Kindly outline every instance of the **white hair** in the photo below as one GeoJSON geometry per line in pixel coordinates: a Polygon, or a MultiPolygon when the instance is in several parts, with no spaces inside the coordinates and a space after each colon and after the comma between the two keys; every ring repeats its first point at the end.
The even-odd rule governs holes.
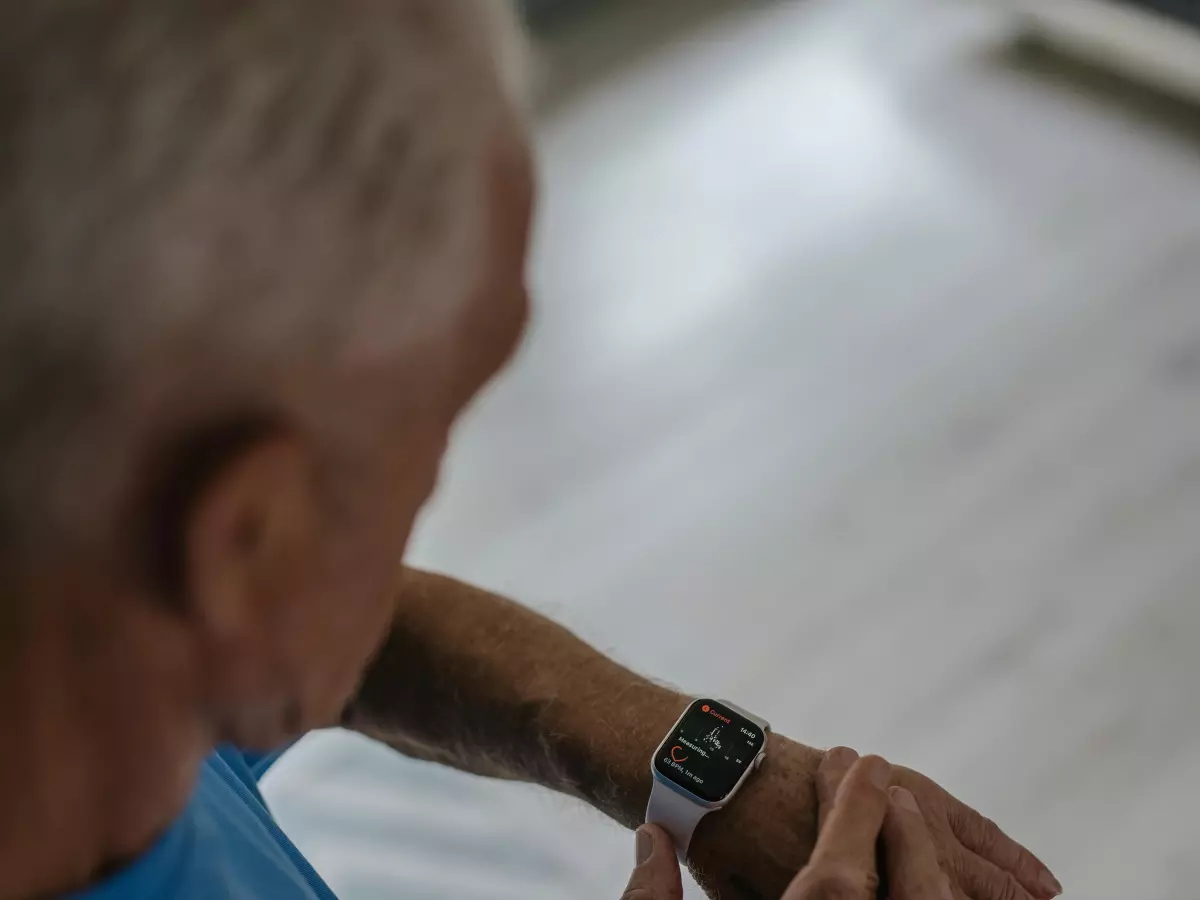
{"type": "Polygon", "coordinates": [[[321,344],[353,340],[356,332],[414,328],[414,311],[382,321],[369,315],[375,285],[386,281],[389,295],[428,309],[467,289],[462,263],[479,239],[482,201],[478,159],[497,117],[508,114],[498,81],[515,97],[527,89],[526,57],[507,0],[369,0],[349,5],[317,0],[41,0],[6,4],[0,15],[0,339],[0,553],[90,536],[115,514],[162,419],[217,415],[225,404],[259,404],[275,373],[321,344]]]}

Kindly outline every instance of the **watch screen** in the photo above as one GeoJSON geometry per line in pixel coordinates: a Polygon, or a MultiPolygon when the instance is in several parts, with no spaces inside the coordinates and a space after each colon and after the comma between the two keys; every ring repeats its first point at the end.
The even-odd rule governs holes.
{"type": "Polygon", "coordinates": [[[673,731],[659,748],[654,761],[655,770],[662,776],[706,801],[717,802],[724,800],[732,791],[764,746],[765,736],[760,726],[716,701],[706,699],[693,702],[673,731]]]}

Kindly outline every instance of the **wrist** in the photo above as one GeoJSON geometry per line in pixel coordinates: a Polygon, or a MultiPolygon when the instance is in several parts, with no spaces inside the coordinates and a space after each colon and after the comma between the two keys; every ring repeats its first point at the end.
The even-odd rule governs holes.
{"type": "Polygon", "coordinates": [[[689,867],[709,896],[750,900],[779,897],[809,858],[817,838],[817,801],[815,777],[824,753],[774,733],[769,738],[765,762],[724,809],[709,814],[698,825],[688,853],[689,867]]]}
{"type": "MultiPolygon", "coordinates": [[[[781,895],[794,876],[807,862],[817,838],[817,806],[815,777],[824,753],[774,733],[768,739],[766,760],[725,808],[706,815],[698,825],[688,851],[689,867],[709,896],[733,900],[767,900],[781,895]]],[[[560,734],[587,736],[579,741],[565,738],[559,754],[568,761],[576,794],[624,826],[634,828],[643,823],[652,785],[651,756],[692,699],[639,678],[596,698],[594,703],[561,710],[560,734]]]]}
{"type": "MultiPolygon", "coordinates": [[[[709,896],[727,900],[770,900],[781,895],[794,876],[807,862],[817,838],[817,806],[815,777],[824,753],[774,733],[768,739],[766,760],[725,808],[703,817],[696,830],[688,852],[689,868],[709,896]]],[[[558,737],[555,752],[569,776],[570,791],[621,824],[632,829],[643,823],[652,785],[650,758],[692,699],[615,668],[582,673],[593,687],[585,702],[557,705],[551,724],[558,737]]]]}

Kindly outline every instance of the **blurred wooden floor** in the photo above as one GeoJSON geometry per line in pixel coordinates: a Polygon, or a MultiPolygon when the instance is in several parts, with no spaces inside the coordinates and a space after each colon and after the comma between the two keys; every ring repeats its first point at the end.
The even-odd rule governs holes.
{"type": "MultiPolygon", "coordinates": [[[[695,691],[731,696],[803,741],[869,748],[926,771],[1044,855],[1077,899],[1184,900],[1200,885],[1200,248],[1200,113],[1047,57],[1011,51],[1003,18],[970,4],[932,0],[814,0],[737,4],[606,70],[599,49],[539,125],[545,189],[534,270],[538,318],[519,362],[476,408],[459,433],[443,488],[421,529],[411,558],[519,596],[641,670],[695,691]]],[[[269,786],[280,815],[348,900],[402,897],[617,897],[633,854],[629,838],[587,812],[536,791],[433,773],[337,738],[303,746],[269,786]]]]}

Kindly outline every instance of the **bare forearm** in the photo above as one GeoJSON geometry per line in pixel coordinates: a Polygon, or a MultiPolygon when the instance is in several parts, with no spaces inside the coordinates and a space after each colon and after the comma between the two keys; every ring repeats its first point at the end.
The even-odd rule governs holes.
{"type": "MultiPolygon", "coordinates": [[[[346,716],[346,725],[410,754],[485,775],[534,782],[580,798],[629,828],[642,823],[651,786],[649,758],[685,706],[688,698],[626,670],[551,621],[500,596],[439,576],[407,569],[392,633],[346,716]]],[[[735,900],[776,898],[809,856],[816,837],[816,802],[813,778],[822,754],[780,736],[771,736],[766,764],[730,807],[703,820],[690,850],[693,871],[713,896],[735,900]]]]}
{"type": "Polygon", "coordinates": [[[565,629],[517,603],[451,579],[410,569],[406,571],[393,631],[347,714],[346,724],[414,756],[431,759],[479,774],[534,782],[582,798],[625,825],[638,825],[649,791],[648,749],[665,733],[687,702],[682,696],[634,674],[593,649],[565,629]]]}

